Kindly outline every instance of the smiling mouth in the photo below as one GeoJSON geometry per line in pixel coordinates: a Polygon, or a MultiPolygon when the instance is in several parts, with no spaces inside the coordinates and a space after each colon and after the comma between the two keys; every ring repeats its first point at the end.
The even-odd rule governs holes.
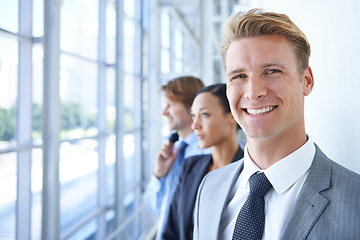
{"type": "Polygon", "coordinates": [[[268,106],[270,107],[266,107],[257,109],[252,109],[248,108],[244,109],[248,114],[253,115],[257,115],[267,113],[272,111],[278,106],[268,106]]]}

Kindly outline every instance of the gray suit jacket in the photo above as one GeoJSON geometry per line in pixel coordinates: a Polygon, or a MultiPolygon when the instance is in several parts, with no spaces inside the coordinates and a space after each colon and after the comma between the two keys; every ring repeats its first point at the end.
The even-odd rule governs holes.
{"type": "MultiPolygon", "coordinates": [[[[282,239],[337,239],[360,239],[360,175],[357,174],[341,166],[331,160],[316,146],[316,153],[308,175],[296,201],[294,210],[289,217],[282,235],[282,239]]],[[[243,158],[242,160],[211,172],[205,176],[199,188],[195,207],[194,220],[194,239],[204,240],[219,239],[219,231],[220,221],[223,209],[229,201],[228,196],[237,179],[243,168],[243,158]]]]}

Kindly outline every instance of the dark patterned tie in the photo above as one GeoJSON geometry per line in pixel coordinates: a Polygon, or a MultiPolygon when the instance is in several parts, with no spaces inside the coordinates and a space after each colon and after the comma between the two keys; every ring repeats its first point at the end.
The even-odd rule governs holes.
{"type": "Polygon", "coordinates": [[[180,144],[179,149],[177,156],[178,161],[183,162],[185,154],[185,150],[187,146],[187,143],[184,141],[183,140],[180,144]]]}
{"type": "Polygon", "coordinates": [[[232,239],[239,240],[251,240],[262,239],[263,229],[264,231],[265,215],[265,203],[264,196],[272,187],[271,183],[268,180],[264,173],[256,173],[251,176],[249,180],[250,188],[250,192],[248,197],[240,211],[237,218],[232,239]]]}

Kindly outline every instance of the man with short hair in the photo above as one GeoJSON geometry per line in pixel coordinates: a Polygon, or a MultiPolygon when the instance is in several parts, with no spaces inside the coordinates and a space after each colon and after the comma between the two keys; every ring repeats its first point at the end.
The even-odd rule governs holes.
{"type": "Polygon", "coordinates": [[[190,109],[195,96],[196,92],[204,87],[203,83],[200,79],[190,76],[183,76],[170,81],[160,89],[165,93],[165,107],[162,114],[168,119],[169,129],[177,132],[179,139],[176,143],[172,140],[163,145],[157,154],[156,159],[154,172],[146,188],[144,197],[150,209],[155,213],[160,215],[156,239],[161,239],[165,225],[171,201],[179,180],[179,175],[185,158],[195,155],[210,153],[210,149],[203,149],[199,147],[196,135],[191,128],[192,118],[190,109]]]}
{"type": "Polygon", "coordinates": [[[199,187],[194,217],[194,239],[355,239],[360,237],[360,176],[330,160],[319,148],[305,132],[304,109],[304,98],[310,94],[314,85],[312,70],[309,66],[310,46],[304,34],[286,15],[254,9],[247,12],[241,12],[229,18],[223,27],[221,51],[227,79],[227,95],[233,115],[247,136],[247,143],[242,160],[209,173],[199,187]]]}

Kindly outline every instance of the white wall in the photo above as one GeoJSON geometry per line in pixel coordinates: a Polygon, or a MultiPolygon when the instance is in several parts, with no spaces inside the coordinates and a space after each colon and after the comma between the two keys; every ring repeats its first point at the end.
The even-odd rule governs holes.
{"type": "Polygon", "coordinates": [[[360,108],[359,104],[360,80],[360,0],[345,0],[341,1],[327,0],[248,0],[248,8],[258,7],[273,11],[285,13],[298,25],[307,36],[312,48],[312,52],[309,63],[312,68],[315,80],[314,90],[306,99],[305,113],[306,131],[311,137],[330,158],[360,174],[360,108]]]}

